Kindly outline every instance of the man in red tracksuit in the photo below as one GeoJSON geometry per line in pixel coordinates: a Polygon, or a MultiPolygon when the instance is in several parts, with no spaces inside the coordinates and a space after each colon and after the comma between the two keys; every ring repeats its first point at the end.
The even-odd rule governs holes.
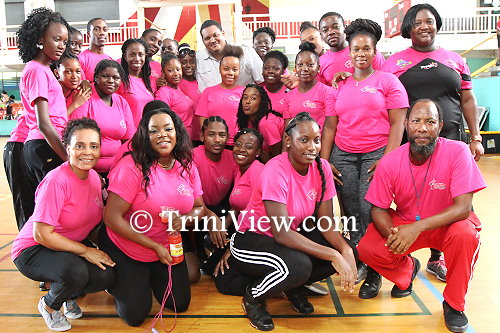
{"type": "Polygon", "coordinates": [[[371,213],[373,221],[358,246],[359,258],[373,269],[369,271],[363,287],[372,292],[369,298],[377,296],[382,281],[373,271],[377,272],[395,284],[391,292],[392,297],[404,297],[410,295],[412,290],[412,282],[420,268],[420,262],[409,254],[421,248],[435,248],[443,251],[448,268],[447,285],[443,294],[444,298],[443,307],[446,326],[452,332],[466,332],[468,321],[464,313],[465,297],[478,255],[480,244],[479,232],[481,228],[480,221],[471,210],[473,193],[486,187],[478,167],[467,146],[461,142],[438,137],[443,124],[442,112],[438,104],[430,100],[419,100],[409,109],[406,119],[406,126],[409,142],[386,155],[380,160],[370,187],[365,198],[373,205],[371,213]],[[389,208],[392,202],[396,203],[396,211],[389,208]]]}

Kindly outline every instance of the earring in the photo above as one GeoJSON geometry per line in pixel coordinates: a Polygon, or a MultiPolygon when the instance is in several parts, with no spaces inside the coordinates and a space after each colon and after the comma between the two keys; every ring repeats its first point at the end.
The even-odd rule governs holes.
{"type": "Polygon", "coordinates": [[[43,44],[37,44],[36,47],[41,50],[43,49],[43,44]]]}
{"type": "Polygon", "coordinates": [[[287,144],[287,148],[290,148],[290,146],[291,145],[287,144]]]}

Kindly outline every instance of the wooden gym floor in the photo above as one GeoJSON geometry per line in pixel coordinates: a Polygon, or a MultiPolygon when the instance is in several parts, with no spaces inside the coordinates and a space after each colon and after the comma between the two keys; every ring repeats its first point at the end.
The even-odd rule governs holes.
{"type": "MultiPolygon", "coordinates": [[[[353,295],[343,291],[338,287],[338,277],[334,276],[321,283],[331,291],[329,296],[310,298],[316,309],[313,315],[300,315],[292,310],[288,302],[282,299],[271,299],[268,304],[276,327],[274,332],[334,332],[338,333],[385,332],[448,332],[444,325],[441,302],[445,283],[440,282],[422,268],[414,283],[414,292],[412,296],[404,299],[390,299],[391,283],[385,280],[378,298],[363,301],[357,297],[358,285],[353,295]]],[[[500,265],[498,240],[500,233],[498,217],[500,190],[500,157],[489,155],[482,158],[479,165],[489,187],[474,196],[474,208],[483,223],[482,246],[474,277],[469,288],[467,313],[470,325],[468,332],[497,332],[500,325],[500,317],[497,312],[500,307],[499,287],[500,265]]],[[[20,275],[10,258],[11,244],[17,233],[11,198],[2,164],[0,177],[0,332],[10,333],[25,332],[49,332],[37,310],[38,300],[44,293],[38,290],[38,284],[20,275]]],[[[204,275],[200,282],[192,286],[192,300],[188,312],[178,315],[174,332],[257,332],[248,322],[240,305],[241,298],[218,294],[211,280],[204,275]]],[[[129,327],[117,317],[112,296],[102,292],[78,300],[85,316],[77,320],[70,320],[73,327],[70,332],[145,332],[160,307],[155,302],[149,319],[140,327],[129,327]]],[[[430,250],[425,249],[415,253],[425,268],[430,250]]],[[[164,322],[167,329],[172,327],[174,320],[171,312],[164,311],[164,322]]],[[[0,148],[4,146],[7,138],[0,138],[0,148]]],[[[161,323],[156,326],[161,333],[161,323]]]]}

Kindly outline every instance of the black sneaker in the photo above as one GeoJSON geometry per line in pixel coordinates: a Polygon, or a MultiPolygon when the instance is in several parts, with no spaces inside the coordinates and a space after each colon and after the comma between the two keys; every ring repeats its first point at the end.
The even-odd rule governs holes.
{"type": "Polygon", "coordinates": [[[357,265],[357,278],[355,282],[355,285],[359,284],[362,281],[366,279],[368,270],[368,266],[364,263],[360,261],[357,265]]]}
{"type": "Polygon", "coordinates": [[[395,285],[393,287],[391,291],[391,296],[394,298],[402,298],[411,295],[412,291],[412,283],[421,267],[420,263],[418,259],[410,256],[412,258],[413,262],[413,271],[410,284],[406,289],[402,290],[395,285]]]}
{"type": "Polygon", "coordinates": [[[443,308],[444,318],[447,329],[453,332],[466,332],[468,325],[468,320],[466,316],[463,311],[458,311],[454,309],[445,301],[443,301],[443,308]]]}
{"type": "Polygon", "coordinates": [[[250,291],[250,287],[247,287],[241,303],[244,311],[250,321],[251,326],[259,330],[264,331],[270,331],[274,329],[274,324],[271,316],[267,310],[265,301],[260,301],[255,299],[252,295],[250,291]]]}
{"type": "Polygon", "coordinates": [[[294,310],[300,313],[305,314],[309,314],[314,312],[314,306],[309,302],[305,293],[305,287],[297,287],[299,288],[294,288],[284,292],[285,296],[290,302],[294,310]]]}
{"type": "Polygon", "coordinates": [[[378,294],[382,284],[381,275],[371,268],[367,266],[367,273],[366,278],[364,282],[360,288],[358,296],[363,299],[370,299],[376,297],[378,294]]]}

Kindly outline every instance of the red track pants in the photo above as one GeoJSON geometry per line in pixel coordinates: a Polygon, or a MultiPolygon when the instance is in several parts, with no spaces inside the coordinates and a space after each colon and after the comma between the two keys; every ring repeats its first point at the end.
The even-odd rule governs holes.
{"type": "MultiPolygon", "coordinates": [[[[459,311],[464,311],[465,305],[465,298],[470,280],[472,279],[474,267],[477,260],[480,246],[479,232],[481,228],[481,224],[475,213],[471,212],[468,218],[437,229],[421,233],[405,254],[401,255],[392,253],[385,245],[386,240],[381,236],[372,223],[368,227],[367,232],[359,242],[358,249],[360,260],[365,263],[386,278],[394,283],[401,289],[405,289],[409,286],[413,269],[413,263],[408,254],[422,248],[433,248],[443,251],[447,268],[447,285],[444,290],[443,296],[447,303],[453,308],[459,311]]],[[[391,209],[390,213],[395,227],[414,222],[404,220],[391,209]]]]}

